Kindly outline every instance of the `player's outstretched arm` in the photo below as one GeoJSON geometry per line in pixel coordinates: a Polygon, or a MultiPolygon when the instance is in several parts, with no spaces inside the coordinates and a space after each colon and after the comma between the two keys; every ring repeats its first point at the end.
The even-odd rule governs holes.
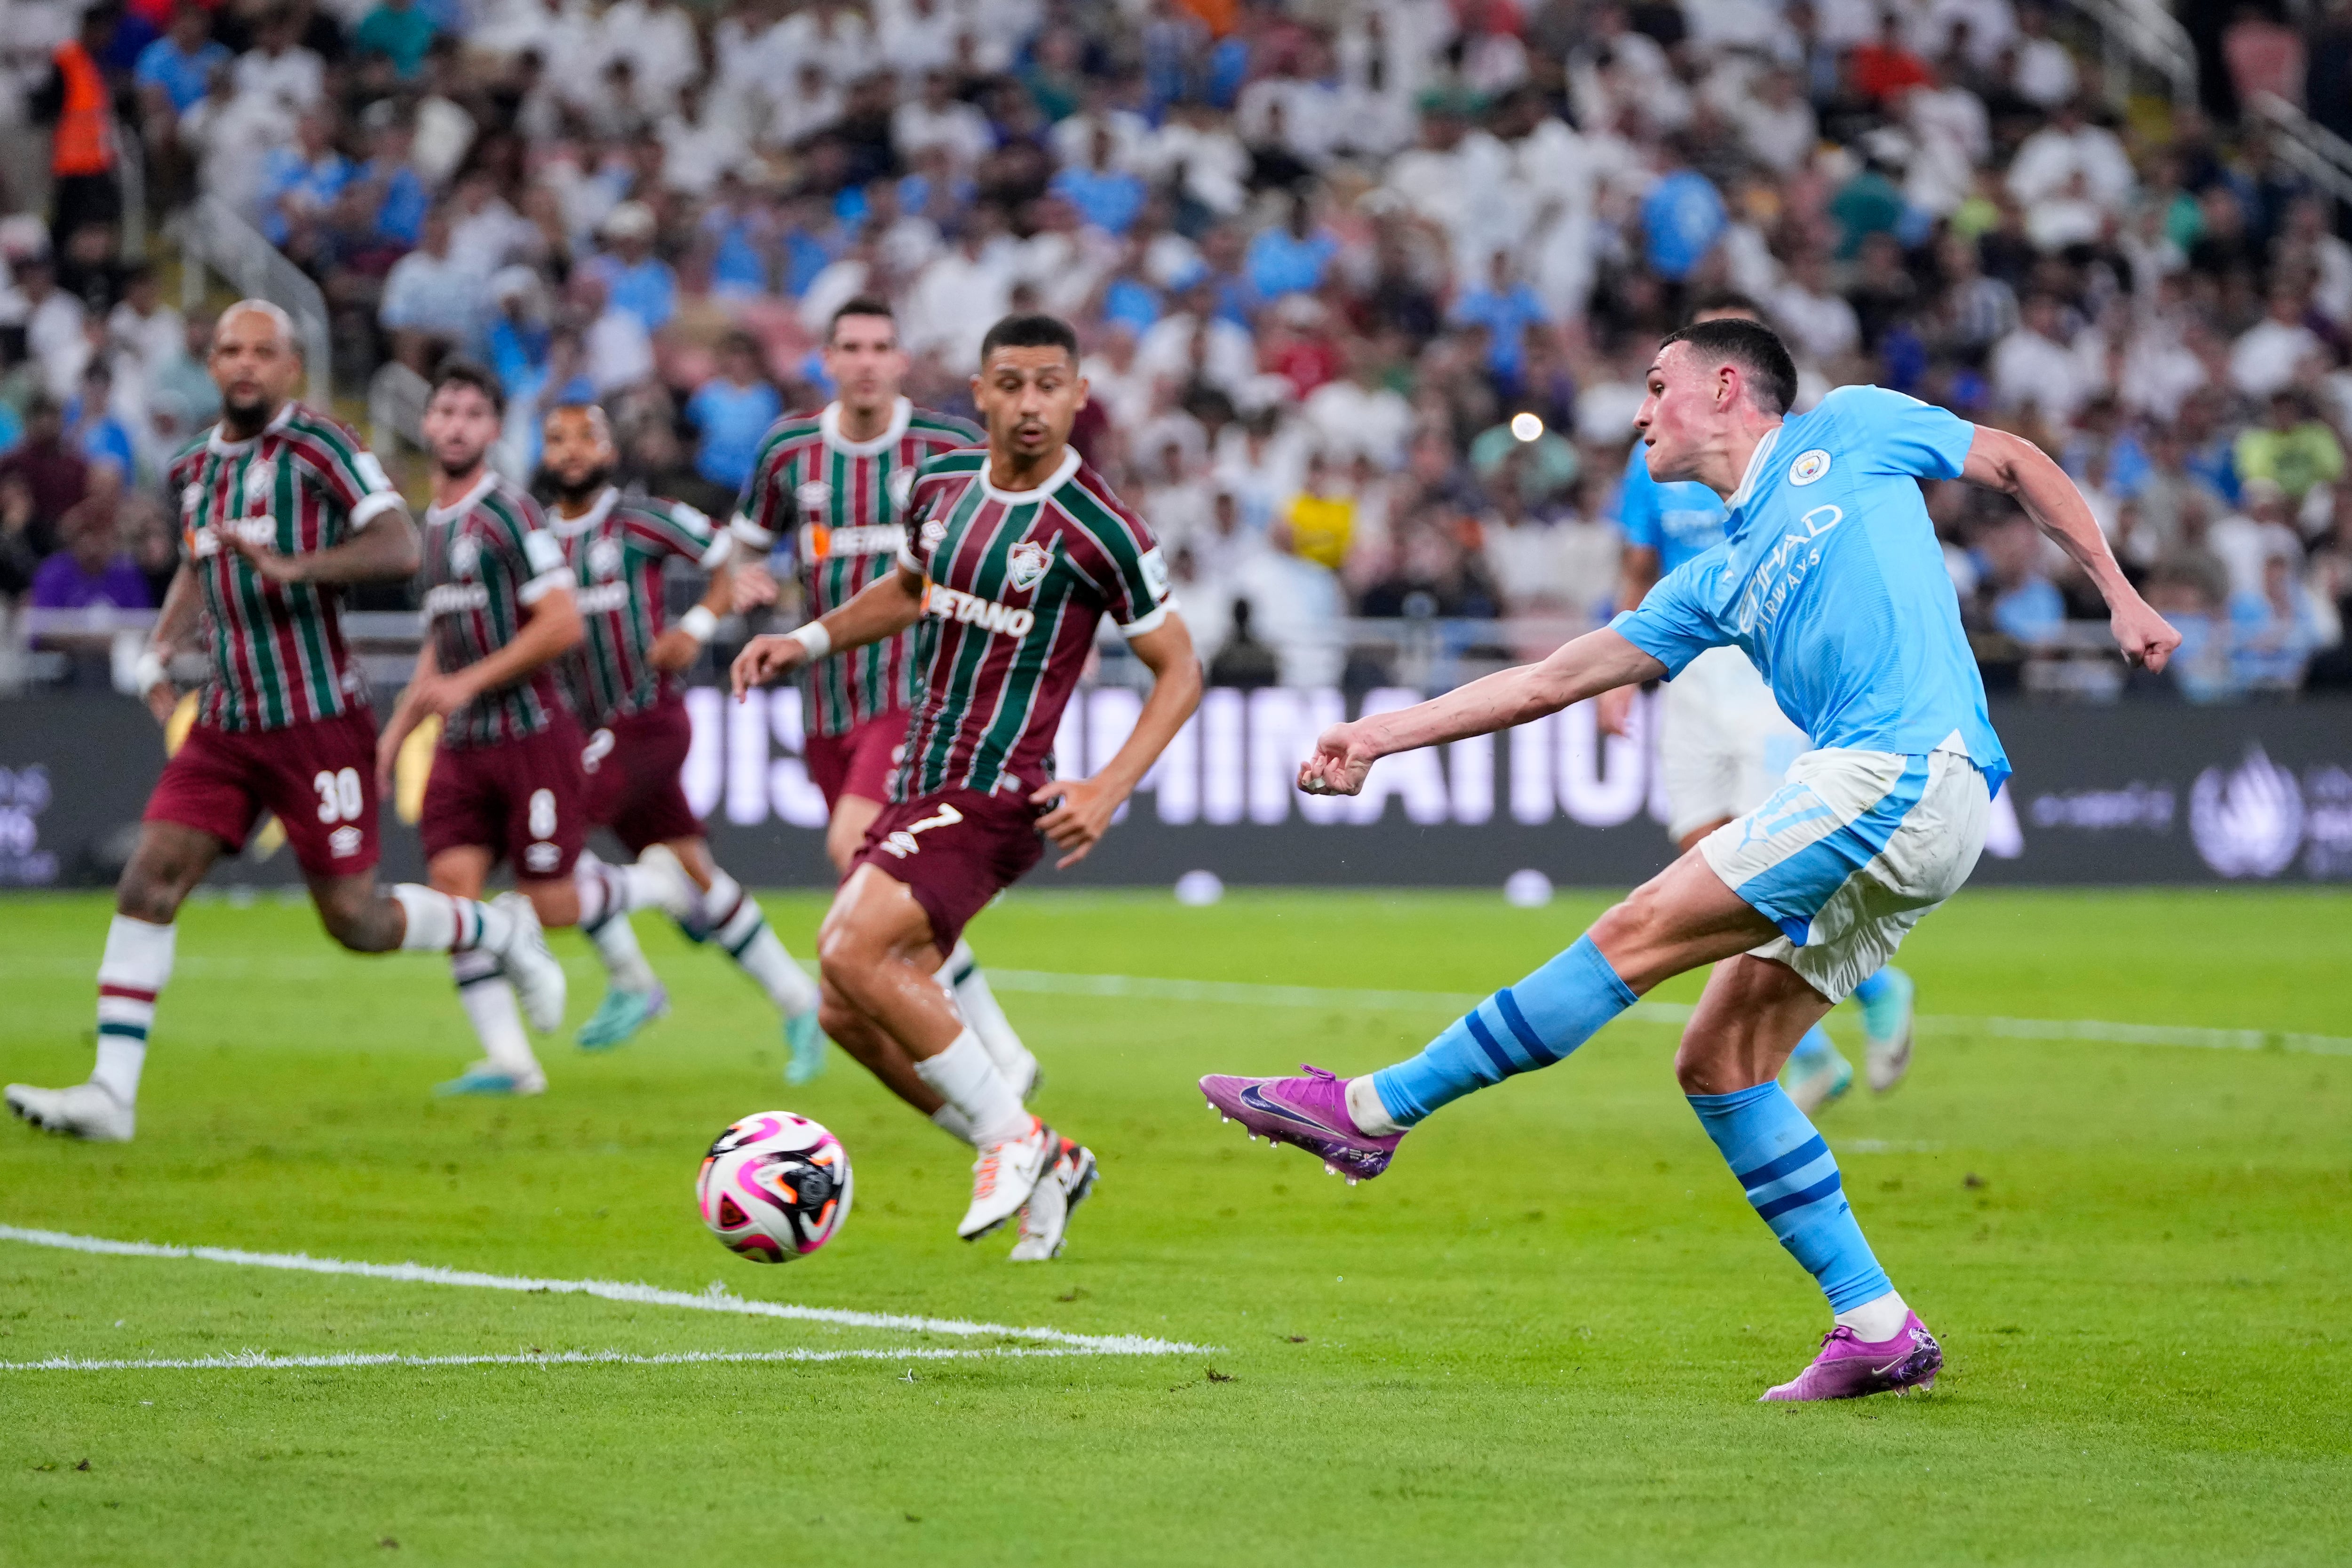
{"type": "Polygon", "coordinates": [[[379,511],[344,542],[318,552],[286,556],[246,539],[232,530],[217,530],[222,545],[245,558],[258,575],[280,584],[310,583],[340,585],[404,580],[415,574],[421,563],[421,550],[415,528],[404,507],[394,505],[379,511]]]}
{"type": "Polygon", "coordinates": [[[2159,672],[2182,638],[2126,580],[2091,510],[2064,470],[2038,447],[2016,435],[1978,426],[1961,475],[1967,481],[2015,497],[2032,521],[2080,564],[2099,589],[2111,612],[2111,631],[2127,660],[2159,672]]]}
{"type": "Polygon", "coordinates": [[[168,661],[193,632],[201,611],[201,591],[188,564],[183,561],[173,576],[137,667],[137,680],[142,700],[160,723],[168,724],[179,700],[178,689],[169,676],[168,661]]]}
{"type": "Polygon", "coordinates": [[[735,607],[737,592],[736,569],[731,560],[723,560],[712,570],[704,597],[655,640],[648,651],[648,661],[658,670],[673,674],[690,666],[717,626],[717,620],[735,607]]]}
{"type": "Polygon", "coordinates": [[[1131,638],[1129,647],[1153,674],[1153,684],[1132,731],[1109,763],[1089,779],[1052,781],[1031,795],[1032,802],[1059,801],[1036,825],[1063,855],[1055,868],[1065,868],[1084,858],[1104,834],[1119,806],[1126,801],[1198,706],[1203,685],[1202,671],[1185,623],[1171,610],[1159,626],[1131,638]]]}
{"type": "Polygon", "coordinates": [[[380,792],[387,795],[392,792],[396,759],[404,742],[427,713],[425,700],[438,676],[432,636],[428,628],[420,646],[415,668],[389,720],[379,734],[376,754],[376,775],[380,792]]]}
{"type": "Polygon", "coordinates": [[[925,589],[924,578],[902,564],[887,576],[878,579],[832,612],[790,634],[755,637],[740,650],[730,670],[733,693],[740,701],[751,689],[782,679],[805,662],[888,638],[916,623],[921,614],[925,589]]]}
{"type": "Polygon", "coordinates": [[[1353,795],[1359,792],[1372,763],[1381,756],[1513,727],[1612,689],[1664,677],[1666,666],[1612,629],[1601,628],[1570,641],[1543,661],[1498,672],[1415,706],[1331,726],[1319,738],[1317,752],[1301,764],[1297,787],[1309,794],[1353,795]]]}

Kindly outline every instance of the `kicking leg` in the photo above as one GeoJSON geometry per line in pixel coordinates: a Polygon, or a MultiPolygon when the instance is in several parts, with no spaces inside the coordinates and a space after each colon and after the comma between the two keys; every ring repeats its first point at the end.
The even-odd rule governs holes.
{"type": "Polygon", "coordinates": [[[1895,1289],[1861,1232],[1843,1191],[1835,1160],[1822,1139],[1776,1079],[1794,1044],[1828,1011],[1829,1003],[1790,968],[1773,961],[1745,955],[1719,963],[1685,1031],[1675,1062],[1675,1073],[1695,1111],[1744,1188],[1752,1207],[1823,1290],[1835,1321],[1818,1359],[1793,1381],[1765,1394],[1770,1400],[1827,1399],[1930,1386],[1942,1362],[1936,1342],[1895,1289]]]}
{"type": "Polygon", "coordinates": [[[1610,910],[1574,945],[1520,982],[1498,991],[1450,1026],[1415,1058],[1348,1083],[1311,1067],[1304,1078],[1264,1079],[1216,1075],[1202,1079],[1202,1092],[1221,1113],[1276,1142],[1294,1143],[1324,1159],[1328,1169],[1353,1180],[1381,1174],[1403,1133],[1443,1105],[1518,1073],[1553,1064],[1569,1055],[1646,992],[1670,976],[1754,948],[1778,934],[1776,927],[1731,892],[1698,854],[1692,851],[1610,910]]]}
{"type": "Polygon", "coordinates": [[[980,968],[968,941],[960,938],[937,973],[940,983],[953,997],[960,1014],[978,1036],[1000,1070],[1024,1101],[1032,1099],[1043,1081],[1041,1068],[994,997],[985,973],[980,968]]]}
{"type": "Polygon", "coordinates": [[[1050,1167],[1058,1145],[1054,1134],[1024,1110],[1018,1097],[933,977],[941,962],[927,913],[906,885],[871,866],[859,867],[843,886],[820,931],[820,959],[826,988],[901,1047],[922,1082],[961,1115],[980,1152],[971,1202],[958,1232],[970,1240],[1013,1217],[1050,1167]]]}
{"type": "Polygon", "coordinates": [[[1906,1077],[1912,1059],[1915,984],[1906,973],[1888,963],[1857,984],[1853,994],[1864,1018],[1866,1040],[1865,1068],[1870,1086],[1876,1094],[1889,1092],[1906,1077]]]}
{"type": "Polygon", "coordinates": [[[11,1084],[5,1092],[7,1105],[17,1117],[49,1131],[93,1141],[127,1142],[134,1135],[137,1090],[157,1000],[173,972],[176,910],[225,847],[213,835],[173,822],[147,821],[117,887],[117,906],[100,965],[96,1062],[89,1081],[58,1090],[11,1084]]]}
{"type": "MultiPolygon", "coordinates": [[[[517,993],[507,964],[487,943],[478,942],[451,949],[451,971],[466,1012],[484,1049],[485,1058],[438,1089],[441,1093],[464,1095],[534,1095],[544,1091],[546,1079],[530,1048],[517,993]]],[[[546,952],[534,909],[526,900],[509,894],[491,905],[480,905],[479,895],[494,860],[488,847],[467,846],[444,850],[428,863],[428,876],[434,891],[488,910],[524,929],[542,956],[546,952]]],[[[511,947],[523,945],[520,932],[509,939],[511,947]]]]}
{"type": "Polygon", "coordinates": [[[820,1019],[824,1032],[902,1100],[963,1143],[973,1144],[974,1135],[963,1113],[945,1101],[917,1069],[914,1058],[878,1024],[850,1004],[835,987],[821,983],[820,1019]]]}
{"type": "Polygon", "coordinates": [[[1780,1078],[1781,1085],[1801,1111],[1811,1116],[1828,1107],[1847,1093],[1854,1076],[1852,1066],[1837,1049],[1822,1023],[1816,1023],[1804,1033],[1792,1050],[1780,1078]]]}
{"type": "Polygon", "coordinates": [[[766,920],[758,902],[710,858],[706,841],[693,837],[650,847],[640,858],[640,867],[668,885],[658,900],[672,910],[682,931],[694,942],[716,942],[749,978],[761,987],[782,1016],[789,1054],[785,1079],[795,1085],[808,1081],[824,1069],[823,1037],[818,1018],[818,985],[793,960],[766,920]]]}

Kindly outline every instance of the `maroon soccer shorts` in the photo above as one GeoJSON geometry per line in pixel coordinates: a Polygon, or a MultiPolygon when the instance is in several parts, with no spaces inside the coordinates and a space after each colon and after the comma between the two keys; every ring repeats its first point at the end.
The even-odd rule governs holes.
{"type": "Polygon", "coordinates": [[[344,877],[369,873],[379,861],[378,807],[374,779],[375,726],[371,713],[360,707],[340,716],[262,731],[229,731],[201,723],[194,726],[163,773],[144,811],[144,819],[194,828],[219,839],[232,854],[241,850],[263,812],[276,813],[301,869],[312,877],[344,877]]]}
{"type": "Polygon", "coordinates": [[[584,842],[588,826],[582,764],[583,739],[570,715],[558,713],[546,730],[521,741],[436,750],[424,799],[420,830],[427,859],[454,847],[482,847],[512,863],[519,877],[533,880],[568,878],[584,842]]]}
{"type": "Polygon", "coordinates": [[[899,749],[907,735],[909,716],[905,710],[896,710],[855,725],[851,730],[832,737],[809,735],[804,742],[804,755],[809,775],[821,790],[829,813],[845,795],[881,804],[887,801],[889,782],[899,749]]]}
{"type": "Polygon", "coordinates": [[[582,757],[586,786],[585,809],[589,825],[608,827],[634,856],[651,844],[702,837],[704,829],[688,803],[680,777],[692,740],[691,721],[682,701],[664,701],[639,712],[616,719],[589,735],[582,757]]]}
{"type": "Polygon", "coordinates": [[[904,884],[929,917],[934,942],[943,952],[952,949],[969,922],[996,894],[1030,870],[1043,856],[1045,844],[1034,825],[1040,811],[1015,792],[991,795],[970,790],[949,790],[902,804],[885,805],[851,866],[869,864],[904,884]]]}

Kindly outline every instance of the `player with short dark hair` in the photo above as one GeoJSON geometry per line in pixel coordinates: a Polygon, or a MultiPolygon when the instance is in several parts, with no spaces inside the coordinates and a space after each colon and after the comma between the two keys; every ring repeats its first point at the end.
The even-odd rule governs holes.
{"type": "Polygon", "coordinates": [[[1356,1178],[1379,1175],[1409,1130],[1448,1103],[1521,1072],[1556,1064],[1664,979],[1714,964],[1675,1057],[1679,1084],[1759,1217],[1822,1288],[1834,1320],[1813,1363],[1763,1398],[1810,1402],[1933,1386],[1941,1348],[1872,1253],[1844,1194],[1835,1156],[1776,1079],[1796,1040],[1962,885],[1977,862],[2007,766],[1917,479],[1957,478],[2008,494],[2084,568],[2111,606],[2111,631],[2126,658],[2160,670],[2181,639],[2127,583],[2088,507],[2057,463],[2027,440],[1876,386],[1841,387],[1806,415],[1787,416],[1786,353],[1757,352],[1769,329],[1720,321],[1673,335],[1651,363],[1637,419],[1654,478],[1703,482],[1728,505],[1727,538],[1664,578],[1640,605],[1538,663],[1489,676],[1420,705],[1331,727],[1299,773],[1310,794],[1355,795],[1380,756],[1514,726],[1620,685],[1677,675],[1706,647],[1738,646],[1814,744],[1764,804],[1701,841],[1540,970],[1487,997],[1412,1058],[1351,1081],[1316,1070],[1281,1079],[1213,1075],[1201,1081],[1211,1104],[1254,1132],[1301,1146],[1356,1178]]]}
{"type": "Polygon", "coordinates": [[[561,991],[562,972],[541,943],[529,908],[509,898],[487,905],[408,883],[379,890],[375,730],[362,670],[341,635],[340,589],[349,584],[404,579],[417,569],[417,531],[380,464],[346,427],[292,399],[305,367],[290,320],[274,303],[247,299],[219,320],[208,364],[224,401],[219,424],[177,457],[170,470],[186,549],[140,662],[140,688],[160,722],[173,726],[180,702],[164,661],[205,622],[211,669],[191,724],[150,798],[137,847],[122,874],[99,975],[97,1062],[89,1081],[55,1090],[12,1084],[5,1098],[14,1113],[50,1131],[98,1141],[129,1141],[150,1027],[174,961],[176,910],[221,855],[238,852],[267,814],[276,813],[329,934],[353,952],[449,951],[561,991]]]}
{"type": "MultiPolygon", "coordinates": [[[[903,510],[918,468],[929,458],[979,442],[981,432],[963,420],[916,407],[900,391],[908,365],[887,300],[862,295],[842,304],[831,317],[824,355],[837,397],[816,415],[790,415],[766,435],[731,527],[740,541],[761,555],[777,547],[789,556],[799,582],[803,614],[818,619],[887,574],[906,540],[903,510]]],[[[805,760],[829,810],[826,852],[843,877],[885,802],[919,672],[909,631],[851,651],[809,661],[799,675],[805,760]]],[[[939,975],[999,1067],[1026,1099],[1037,1083],[1037,1064],[1004,1015],[966,942],[957,941],[939,975]]],[[[773,583],[754,563],[742,570],[746,603],[772,598],[773,583]]],[[[786,1073],[790,1081],[803,1081],[822,1067],[821,1041],[815,1053],[794,1053],[786,1073]]]]}
{"type": "Polygon", "coordinates": [[[786,952],[754,899],[713,860],[680,780],[693,733],[677,676],[690,666],[731,601],[734,538],[693,506],[620,490],[610,478],[618,459],[604,409],[587,403],[558,405],[543,419],[542,466],[556,496],[546,527],[562,549],[586,634],[583,644],[561,667],[574,711],[589,733],[582,755],[587,823],[608,829],[638,861],[634,867],[608,866],[583,850],[575,868],[581,926],[606,964],[611,988],[576,1037],[583,1047],[598,1050],[620,1045],[667,1007],[667,994],[646,960],[628,921],[629,910],[650,904],[667,910],[691,941],[716,942],[766,994],[781,1013],[793,1062],[822,1058],[817,987],[786,952]],[[704,598],[674,625],[667,624],[664,570],[673,559],[690,563],[710,574],[704,598]]]}
{"type": "Polygon", "coordinates": [[[1202,678],[1187,631],[1168,600],[1168,574],[1156,541],[1067,443],[1087,391],[1069,328],[1053,318],[1013,316],[991,328],[971,391],[988,426],[988,446],[932,458],[916,478],[906,512],[913,531],[891,571],[847,603],[788,636],[755,638],[739,656],[732,675],[738,695],[835,651],[870,645],[915,626],[923,686],[887,805],[872,825],[819,934],[825,1029],[911,1105],[978,1148],[972,1197],[958,1232],[969,1240],[1024,1213],[1016,1259],[1052,1258],[1093,1177],[1094,1156],[1024,1111],[1019,1093],[930,978],[969,920],[1042,858],[1041,834],[1062,851],[1062,867],[1082,859],[1197,704],[1202,678]],[[1052,755],[1057,725],[1107,614],[1155,679],[1133,731],[1107,767],[1090,778],[1055,781],[1052,755]]]}
{"type": "MultiPolygon", "coordinates": [[[[511,861],[520,894],[517,911],[546,927],[576,924],[580,903],[572,875],[586,833],[581,733],[558,689],[555,663],[584,637],[562,551],[530,497],[488,468],[488,452],[499,435],[505,402],[496,379],[481,368],[458,363],[440,371],[426,400],[422,430],[434,467],[434,500],[425,517],[424,635],[414,673],[377,745],[377,776],[387,789],[402,742],[425,721],[442,721],[419,824],[433,888],[473,899],[500,859],[511,861]]],[[[531,1051],[522,1018],[543,1034],[560,1026],[566,998],[561,968],[544,984],[471,951],[453,954],[452,973],[486,1058],[441,1089],[456,1095],[530,1095],[544,1091],[545,1076],[531,1051]]]]}

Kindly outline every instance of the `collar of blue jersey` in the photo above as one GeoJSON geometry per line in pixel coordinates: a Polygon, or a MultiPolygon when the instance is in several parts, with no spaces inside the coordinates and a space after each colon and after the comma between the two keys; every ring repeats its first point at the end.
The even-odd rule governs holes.
{"type": "Polygon", "coordinates": [[[982,488],[990,499],[1009,506],[1024,505],[1046,500],[1076,472],[1083,459],[1075,446],[1066,446],[1065,456],[1051,476],[1032,489],[1010,490],[997,488],[989,478],[985,467],[981,475],[982,488]]]}
{"type": "Polygon", "coordinates": [[[1726,502],[1727,510],[1735,512],[1750,499],[1784,426],[1777,425],[1763,436],[1752,453],[1738,486],[1726,502]]]}
{"type": "Polygon", "coordinates": [[[486,467],[481,479],[462,497],[450,506],[429,505],[425,518],[428,523],[437,523],[462,516],[487,496],[499,484],[499,476],[495,469],[486,467]]]}
{"type": "Polygon", "coordinates": [[[843,437],[840,428],[841,405],[838,401],[828,403],[820,415],[821,436],[829,447],[848,457],[860,458],[875,456],[903,438],[910,422],[913,406],[908,397],[901,395],[895,400],[890,420],[881,435],[864,442],[852,442],[843,437]]]}
{"type": "Polygon", "coordinates": [[[217,456],[235,456],[248,450],[261,437],[277,433],[293,417],[297,405],[293,400],[288,400],[257,436],[236,441],[225,440],[221,434],[222,425],[216,422],[208,439],[209,449],[217,456]]]}
{"type": "Polygon", "coordinates": [[[621,497],[617,487],[608,485],[587,510],[576,518],[566,519],[551,508],[548,515],[548,527],[561,537],[575,537],[601,526],[621,497]]]}

